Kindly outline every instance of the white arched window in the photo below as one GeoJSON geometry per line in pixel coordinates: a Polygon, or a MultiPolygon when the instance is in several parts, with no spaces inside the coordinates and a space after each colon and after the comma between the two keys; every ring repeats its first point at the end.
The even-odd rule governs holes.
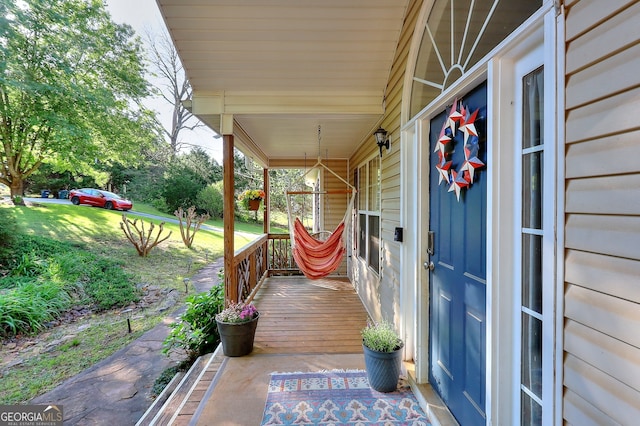
{"type": "Polygon", "coordinates": [[[410,110],[411,118],[468,71],[530,16],[541,7],[543,0],[436,0],[424,23],[422,39],[416,61],[412,86],[410,110]]]}

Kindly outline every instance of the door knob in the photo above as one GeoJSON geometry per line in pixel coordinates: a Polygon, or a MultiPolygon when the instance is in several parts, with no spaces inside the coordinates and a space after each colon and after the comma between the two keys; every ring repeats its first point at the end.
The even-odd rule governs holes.
{"type": "Polygon", "coordinates": [[[435,268],[435,264],[431,261],[427,262],[424,262],[423,265],[424,269],[427,270],[433,271],[435,268]]]}

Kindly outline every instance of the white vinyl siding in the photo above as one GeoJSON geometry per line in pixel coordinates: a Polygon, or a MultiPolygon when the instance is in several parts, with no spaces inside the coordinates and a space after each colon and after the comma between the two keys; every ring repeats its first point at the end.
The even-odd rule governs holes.
{"type": "Polygon", "coordinates": [[[566,1],[566,107],[565,280],[564,371],[563,417],[567,424],[635,424],[640,415],[640,336],[637,331],[640,326],[640,188],[640,135],[637,129],[640,125],[640,28],[640,3],[636,1],[579,1],[566,1]]]}
{"type": "MultiPolygon", "coordinates": [[[[422,4],[422,0],[411,0],[408,5],[402,31],[385,92],[385,115],[380,125],[388,131],[391,139],[391,151],[384,150],[381,158],[380,191],[380,270],[379,275],[370,270],[363,262],[353,262],[352,268],[354,285],[369,313],[376,319],[386,318],[391,319],[399,319],[401,314],[400,295],[401,244],[393,241],[395,228],[401,226],[401,178],[400,135],[402,100],[407,59],[416,22],[422,4]]],[[[350,164],[357,168],[374,155],[380,155],[372,132],[350,159],[350,164]]],[[[354,177],[354,168],[349,175],[354,177]]]]}

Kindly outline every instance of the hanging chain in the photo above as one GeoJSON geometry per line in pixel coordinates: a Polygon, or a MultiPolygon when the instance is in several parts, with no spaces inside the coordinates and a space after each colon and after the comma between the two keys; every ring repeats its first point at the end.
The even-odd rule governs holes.
{"type": "Polygon", "coordinates": [[[320,160],[321,156],[321,149],[320,151],[321,143],[321,125],[318,125],[318,160],[320,160]]]}

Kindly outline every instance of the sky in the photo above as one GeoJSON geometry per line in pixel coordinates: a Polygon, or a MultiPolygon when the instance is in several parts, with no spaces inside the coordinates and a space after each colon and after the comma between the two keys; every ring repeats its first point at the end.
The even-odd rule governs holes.
{"type": "MultiPolygon", "coordinates": [[[[155,0],[106,0],[107,9],[115,22],[129,24],[138,34],[144,40],[145,31],[150,30],[156,34],[163,30],[165,26],[155,0]]],[[[222,164],[222,138],[214,139],[215,133],[206,127],[195,131],[182,130],[179,136],[182,140],[190,144],[201,146],[210,157],[222,164]]],[[[149,99],[144,105],[160,113],[160,118],[167,129],[171,121],[170,108],[164,100],[159,99],[149,99]]]]}

